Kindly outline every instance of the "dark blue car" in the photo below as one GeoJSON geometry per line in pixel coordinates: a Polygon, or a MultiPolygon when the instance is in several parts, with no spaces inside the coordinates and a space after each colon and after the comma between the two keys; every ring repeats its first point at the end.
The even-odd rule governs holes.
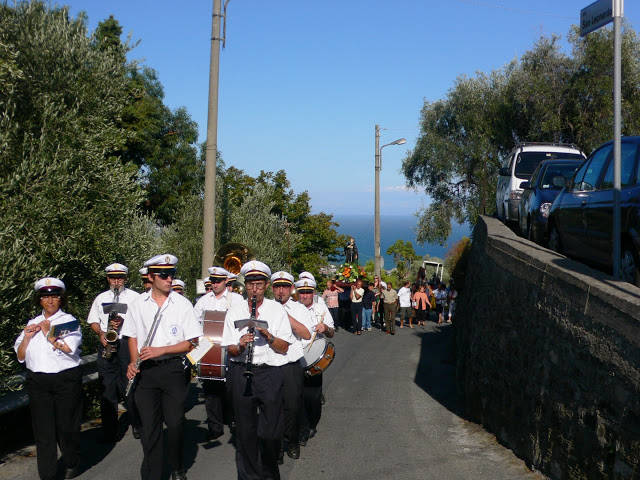
{"type": "Polygon", "coordinates": [[[523,192],[519,206],[519,225],[522,235],[535,242],[541,244],[545,243],[547,221],[552,203],[565,185],[568,179],[572,178],[575,172],[583,162],[583,160],[569,159],[554,159],[541,162],[533,173],[529,182],[522,183],[523,192]]]}

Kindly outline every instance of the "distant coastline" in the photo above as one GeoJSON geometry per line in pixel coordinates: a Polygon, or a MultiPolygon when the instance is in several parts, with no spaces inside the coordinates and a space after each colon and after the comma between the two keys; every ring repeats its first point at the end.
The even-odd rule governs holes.
{"type": "MultiPolygon", "coordinates": [[[[380,220],[381,252],[384,259],[384,269],[393,269],[394,263],[392,256],[386,254],[386,250],[397,240],[411,241],[417,254],[421,256],[427,255],[443,259],[451,246],[465,236],[470,236],[471,230],[468,224],[453,224],[452,232],[445,245],[430,244],[418,245],[416,237],[417,218],[413,215],[381,215],[380,220]]],[[[332,218],[340,225],[336,228],[339,233],[354,237],[359,250],[360,264],[364,265],[368,260],[374,258],[374,215],[351,215],[337,214],[332,218]]]]}

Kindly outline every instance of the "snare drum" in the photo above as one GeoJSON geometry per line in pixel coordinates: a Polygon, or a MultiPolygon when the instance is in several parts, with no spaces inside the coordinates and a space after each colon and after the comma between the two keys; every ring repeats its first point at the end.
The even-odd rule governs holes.
{"type": "Polygon", "coordinates": [[[221,346],[224,323],[226,312],[222,311],[206,311],[204,316],[203,325],[204,336],[209,338],[213,343],[213,345],[196,366],[197,374],[197,378],[204,380],[211,380],[226,381],[227,361],[227,353],[226,348],[221,346]]]}
{"type": "Polygon", "coordinates": [[[314,342],[308,345],[304,349],[304,356],[301,361],[305,370],[305,375],[310,377],[320,374],[327,369],[334,359],[335,355],[335,349],[334,344],[321,337],[322,338],[316,338],[314,342]]]}

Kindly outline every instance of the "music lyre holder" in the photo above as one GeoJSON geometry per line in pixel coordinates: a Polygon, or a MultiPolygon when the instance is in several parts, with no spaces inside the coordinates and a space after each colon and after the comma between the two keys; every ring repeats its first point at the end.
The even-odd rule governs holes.
{"type": "Polygon", "coordinates": [[[102,303],[103,310],[104,314],[116,313],[117,314],[126,314],[128,309],[128,305],[123,303],[102,303]]]}
{"type": "Polygon", "coordinates": [[[240,330],[245,327],[255,327],[264,329],[268,329],[268,322],[262,320],[252,319],[242,319],[234,321],[234,325],[236,329],[240,330]]]}

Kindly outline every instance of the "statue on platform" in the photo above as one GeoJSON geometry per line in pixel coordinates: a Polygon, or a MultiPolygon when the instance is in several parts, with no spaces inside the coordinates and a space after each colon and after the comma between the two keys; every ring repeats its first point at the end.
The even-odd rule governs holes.
{"type": "Polygon", "coordinates": [[[348,263],[358,265],[358,250],[354,238],[351,237],[345,247],[344,246],[345,263],[348,263]]]}

